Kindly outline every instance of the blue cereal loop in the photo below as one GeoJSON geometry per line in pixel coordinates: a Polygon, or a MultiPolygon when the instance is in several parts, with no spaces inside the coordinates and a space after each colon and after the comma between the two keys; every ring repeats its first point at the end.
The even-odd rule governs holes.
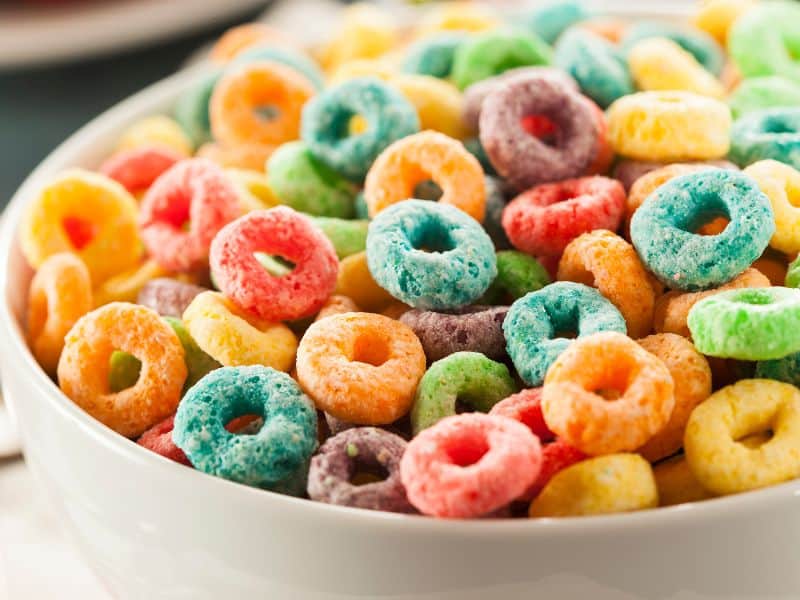
{"type": "Polygon", "coordinates": [[[745,166],[761,160],[771,159],[788,164],[796,169],[800,169],[800,107],[781,107],[754,111],[737,120],[731,129],[731,145],[728,157],[738,165],[745,166]]]}
{"type": "Polygon", "coordinates": [[[444,79],[450,77],[456,52],[459,46],[469,37],[467,33],[461,32],[447,32],[427,37],[413,43],[409,48],[402,66],[402,72],[426,75],[444,79]]]}

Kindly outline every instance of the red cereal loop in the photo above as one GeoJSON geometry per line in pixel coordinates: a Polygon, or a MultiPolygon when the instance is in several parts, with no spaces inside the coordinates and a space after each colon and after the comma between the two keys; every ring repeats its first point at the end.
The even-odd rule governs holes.
{"type": "Polygon", "coordinates": [[[118,152],[107,159],[101,166],[99,171],[122,185],[130,192],[134,194],[143,192],[149,188],[158,177],[184,158],[180,153],[166,146],[153,145],[155,146],[144,146],[118,152]]]}
{"type": "Polygon", "coordinates": [[[268,210],[253,211],[224,227],[213,241],[210,261],[213,277],[220,290],[241,308],[267,321],[293,320],[312,315],[320,310],[335,289],[338,271],[338,260],[333,246],[324,234],[310,219],[288,207],[281,206],[268,210]],[[282,276],[274,276],[257,260],[255,253],[277,256],[294,264],[293,270],[282,276]]]}
{"type": "Polygon", "coordinates": [[[541,468],[541,449],[538,439],[521,423],[508,418],[475,413],[465,413],[443,419],[416,436],[409,443],[400,465],[401,479],[406,489],[409,500],[421,513],[440,517],[461,518],[477,517],[499,509],[520,496],[535,480],[541,468]]]}
{"type": "Polygon", "coordinates": [[[183,451],[175,445],[172,439],[172,434],[174,423],[174,415],[173,415],[149,429],[137,440],[138,444],[166,458],[187,466],[191,466],[190,462],[183,451]]]}
{"type": "Polygon", "coordinates": [[[592,176],[539,185],[521,194],[509,203],[503,212],[502,225],[512,244],[518,249],[533,255],[559,255],[571,240],[584,233],[598,229],[617,230],[623,215],[625,203],[625,192],[618,181],[603,176],[592,176]]]}
{"type": "Polygon", "coordinates": [[[211,241],[222,227],[240,215],[241,210],[236,189],[221,169],[212,162],[205,159],[187,159],[176,164],[155,181],[142,200],[139,218],[140,235],[150,255],[164,269],[175,272],[187,272],[201,269],[206,265],[211,241]],[[188,224],[188,230],[183,228],[188,224]]]}

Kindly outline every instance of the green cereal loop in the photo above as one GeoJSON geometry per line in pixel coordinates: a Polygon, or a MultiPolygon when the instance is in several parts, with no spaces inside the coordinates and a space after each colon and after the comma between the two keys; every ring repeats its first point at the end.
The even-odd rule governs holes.
{"type": "Polygon", "coordinates": [[[743,15],[735,22],[728,35],[728,48],[731,57],[745,78],[764,75],[779,75],[800,82],[800,66],[794,57],[800,55],[800,5],[785,0],[758,4],[743,15]]]}
{"type": "Polygon", "coordinates": [[[460,46],[456,53],[453,68],[453,81],[459,89],[463,90],[472,84],[517,67],[540,65],[549,65],[552,61],[552,49],[537,35],[520,31],[501,29],[479,34],[470,39],[460,46]]]}
{"type": "Polygon", "coordinates": [[[208,373],[213,370],[223,366],[202,350],[199,347],[186,328],[182,320],[176,317],[164,316],[163,319],[172,327],[179,339],[184,351],[184,358],[187,369],[187,377],[183,389],[184,394],[187,391],[208,373]]]}
{"type": "Polygon", "coordinates": [[[364,251],[366,247],[366,241],[369,222],[365,220],[350,220],[327,217],[316,217],[312,220],[319,227],[332,243],[339,259],[364,251]]]}
{"type": "Polygon", "coordinates": [[[487,412],[499,401],[516,392],[517,388],[507,368],[504,364],[491,360],[481,353],[464,351],[454,353],[432,364],[419,383],[411,413],[412,430],[415,435],[444,418],[456,414],[456,405],[459,400],[482,412],[487,412]]]}
{"type": "Polygon", "coordinates": [[[505,302],[509,297],[511,302],[526,295],[530,292],[536,291],[551,283],[550,277],[546,269],[534,257],[519,251],[507,250],[496,253],[498,274],[483,300],[488,303],[505,302]]]}
{"type": "Polygon", "coordinates": [[[368,209],[366,202],[365,197],[363,190],[360,190],[356,196],[354,203],[354,210],[355,218],[359,220],[370,220],[368,209]]]}
{"type": "Polygon", "coordinates": [[[695,304],[688,316],[688,324],[696,349],[704,355],[743,360],[766,360],[779,359],[800,351],[800,336],[796,335],[800,327],[800,290],[782,287],[736,289],[716,294],[695,304]]]}
{"type": "Polygon", "coordinates": [[[796,259],[789,264],[785,280],[785,286],[791,288],[796,288],[800,287],[800,255],[796,259]]]}
{"type": "Polygon", "coordinates": [[[309,151],[305,143],[298,141],[281,145],[270,158],[267,165],[268,183],[273,193],[285,204],[299,211],[318,216],[348,218],[353,215],[355,198],[358,188],[324,164],[314,158],[309,151]]]}
{"type": "Polygon", "coordinates": [[[777,107],[788,107],[800,105],[800,84],[780,76],[764,76],[744,80],[729,97],[728,102],[734,118],[736,119],[748,113],[758,110],[777,107]]]}

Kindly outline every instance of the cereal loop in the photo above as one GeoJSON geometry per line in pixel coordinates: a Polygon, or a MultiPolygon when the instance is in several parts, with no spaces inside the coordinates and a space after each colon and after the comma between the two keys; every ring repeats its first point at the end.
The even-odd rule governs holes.
{"type": "Polygon", "coordinates": [[[132,194],[142,193],[153,184],[158,177],[185,157],[169,147],[155,146],[144,146],[118,152],[109,157],[100,167],[99,172],[123,185],[132,194]]]}
{"type": "Polygon", "coordinates": [[[800,252],[800,188],[800,173],[794,168],[784,163],[773,160],[765,160],[752,164],[742,172],[755,180],[762,192],[766,194],[770,201],[774,215],[775,223],[775,232],[770,241],[770,246],[791,256],[800,252]]]}

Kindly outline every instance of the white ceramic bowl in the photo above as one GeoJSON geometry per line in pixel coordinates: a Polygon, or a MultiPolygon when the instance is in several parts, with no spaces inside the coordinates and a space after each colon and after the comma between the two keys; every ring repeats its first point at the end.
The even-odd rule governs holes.
{"type": "Polygon", "coordinates": [[[31,271],[19,251],[15,232],[22,208],[52,176],[69,166],[95,167],[110,150],[121,129],[140,117],[168,110],[176,97],[198,74],[184,73],[145,90],[92,122],[55,151],[26,181],[9,206],[1,234],[0,368],[4,390],[17,419],[28,462],[90,565],[113,593],[120,598],[176,599],[227,598],[315,599],[382,598],[423,600],[556,599],[735,599],[798,598],[800,578],[800,481],[760,491],[696,504],[623,515],[562,520],[446,521],[334,507],[253,489],[181,467],[134,444],[92,419],[65,397],[36,364],[23,339],[21,321],[31,271]]]}

